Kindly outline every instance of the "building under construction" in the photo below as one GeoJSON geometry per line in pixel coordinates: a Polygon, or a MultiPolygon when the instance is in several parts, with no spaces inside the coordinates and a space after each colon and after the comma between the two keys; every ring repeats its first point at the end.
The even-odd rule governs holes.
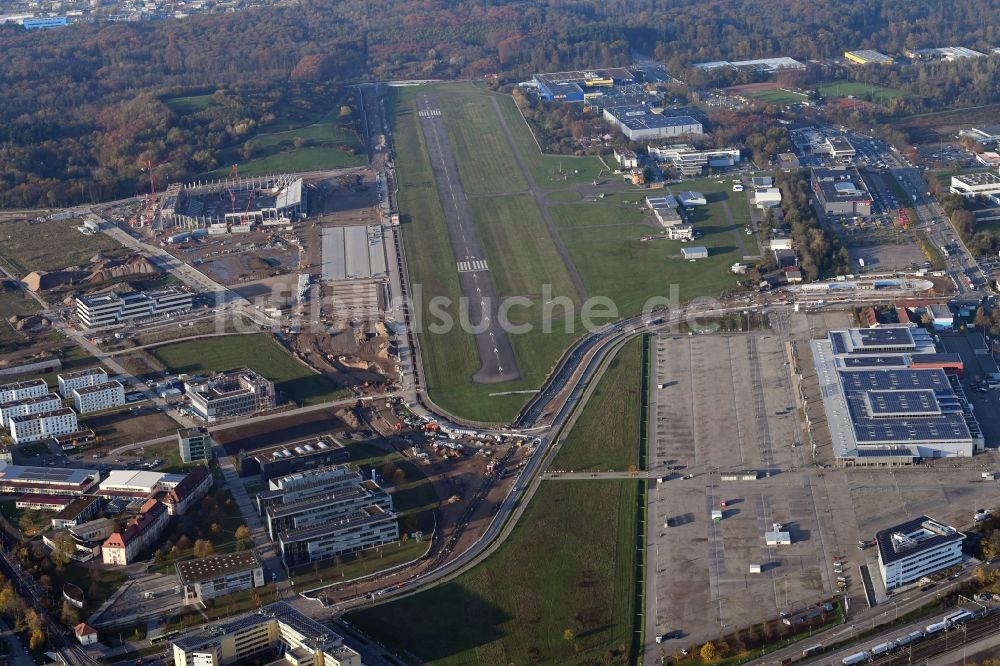
{"type": "Polygon", "coordinates": [[[301,177],[290,175],[243,178],[221,180],[208,183],[172,184],[164,191],[160,203],[158,219],[159,228],[207,229],[208,234],[249,232],[253,227],[287,225],[297,218],[304,217],[306,212],[305,191],[301,177]]]}

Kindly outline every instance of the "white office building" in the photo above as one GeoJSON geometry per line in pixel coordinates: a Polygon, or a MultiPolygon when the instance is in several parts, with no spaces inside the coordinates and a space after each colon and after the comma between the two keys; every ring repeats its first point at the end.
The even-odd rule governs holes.
{"type": "Polygon", "coordinates": [[[255,550],[249,550],[240,552],[221,554],[205,558],[184,561],[176,564],[178,578],[183,590],[185,604],[198,603],[244,590],[265,586],[263,566],[255,550]]]}
{"type": "Polygon", "coordinates": [[[989,172],[974,173],[952,176],[951,180],[950,193],[959,194],[965,197],[973,197],[980,196],[987,197],[1000,195],[1000,176],[989,172]]]}
{"type": "Polygon", "coordinates": [[[56,410],[62,406],[61,398],[53,392],[42,396],[25,398],[18,400],[0,404],[0,424],[4,427],[9,427],[9,421],[12,417],[32,414],[56,410]]]}
{"type": "Polygon", "coordinates": [[[689,224],[680,224],[666,227],[667,239],[674,240],[692,240],[694,236],[693,226],[689,224]]]}
{"type": "Polygon", "coordinates": [[[63,397],[68,399],[73,398],[73,391],[77,389],[102,384],[108,382],[108,374],[103,368],[95,367],[69,373],[59,374],[57,377],[59,388],[59,392],[63,397]]]}
{"type": "Polygon", "coordinates": [[[73,396],[76,411],[81,414],[105,410],[125,405],[125,393],[123,385],[116,380],[90,386],[74,389],[73,396]]]}
{"type": "Polygon", "coordinates": [[[880,571],[887,591],[918,580],[925,576],[959,564],[962,558],[961,548],[965,535],[955,529],[924,516],[878,532],[876,536],[880,571]]]}
{"type": "Polygon", "coordinates": [[[47,383],[42,379],[35,379],[22,382],[0,385],[0,403],[6,403],[27,398],[43,396],[50,392],[47,383]]]}
{"type": "Polygon", "coordinates": [[[658,147],[650,146],[647,151],[651,157],[661,163],[669,163],[684,176],[696,176],[702,174],[706,167],[721,168],[731,167],[740,161],[740,150],[736,148],[705,150],[697,150],[689,144],[679,144],[658,147]]]}
{"type": "Polygon", "coordinates": [[[313,666],[362,666],[360,654],[343,644],[343,639],[330,628],[297,611],[285,602],[276,602],[244,615],[200,626],[172,642],[173,666],[225,666],[251,662],[313,666]]]}
{"type": "Polygon", "coordinates": [[[111,326],[134,320],[151,318],[167,314],[190,310],[192,305],[192,294],[175,288],[170,288],[156,291],[121,294],[112,293],[93,296],[76,297],[76,312],[80,321],[85,327],[93,329],[111,326]]]}
{"type": "Polygon", "coordinates": [[[76,413],[71,408],[60,408],[52,411],[16,416],[11,416],[9,423],[10,433],[16,444],[28,443],[52,437],[73,433],[79,430],[76,413]]]}

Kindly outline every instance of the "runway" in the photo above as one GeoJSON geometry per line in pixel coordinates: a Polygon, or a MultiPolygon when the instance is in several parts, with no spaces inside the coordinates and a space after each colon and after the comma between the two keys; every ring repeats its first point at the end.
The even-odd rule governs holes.
{"type": "MultiPolygon", "coordinates": [[[[520,377],[515,356],[508,335],[498,324],[497,314],[499,306],[490,271],[458,173],[457,167],[436,95],[432,93],[417,93],[416,104],[419,122],[427,149],[456,264],[455,268],[463,294],[468,300],[468,320],[478,332],[474,335],[481,366],[473,376],[475,383],[496,383],[514,380],[520,377]]],[[[458,312],[452,307],[453,314],[458,312]]]]}

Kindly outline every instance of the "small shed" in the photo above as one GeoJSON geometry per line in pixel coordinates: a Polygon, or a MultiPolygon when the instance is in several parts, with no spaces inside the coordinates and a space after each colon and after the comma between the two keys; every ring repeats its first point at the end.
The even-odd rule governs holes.
{"type": "Polygon", "coordinates": [[[774,546],[789,545],[792,543],[790,533],[782,531],[783,532],[769,532],[765,533],[765,541],[767,546],[774,546]]]}
{"type": "Polygon", "coordinates": [[[681,249],[683,258],[690,260],[708,258],[709,254],[707,248],[702,246],[694,246],[681,249]]]}

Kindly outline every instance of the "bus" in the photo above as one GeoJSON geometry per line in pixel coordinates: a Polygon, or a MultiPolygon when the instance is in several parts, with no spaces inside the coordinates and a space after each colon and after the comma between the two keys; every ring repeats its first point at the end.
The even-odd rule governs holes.
{"type": "Polygon", "coordinates": [[[172,630],[159,635],[154,637],[150,639],[150,643],[154,645],[168,640],[180,634],[180,630],[172,630]]]}

